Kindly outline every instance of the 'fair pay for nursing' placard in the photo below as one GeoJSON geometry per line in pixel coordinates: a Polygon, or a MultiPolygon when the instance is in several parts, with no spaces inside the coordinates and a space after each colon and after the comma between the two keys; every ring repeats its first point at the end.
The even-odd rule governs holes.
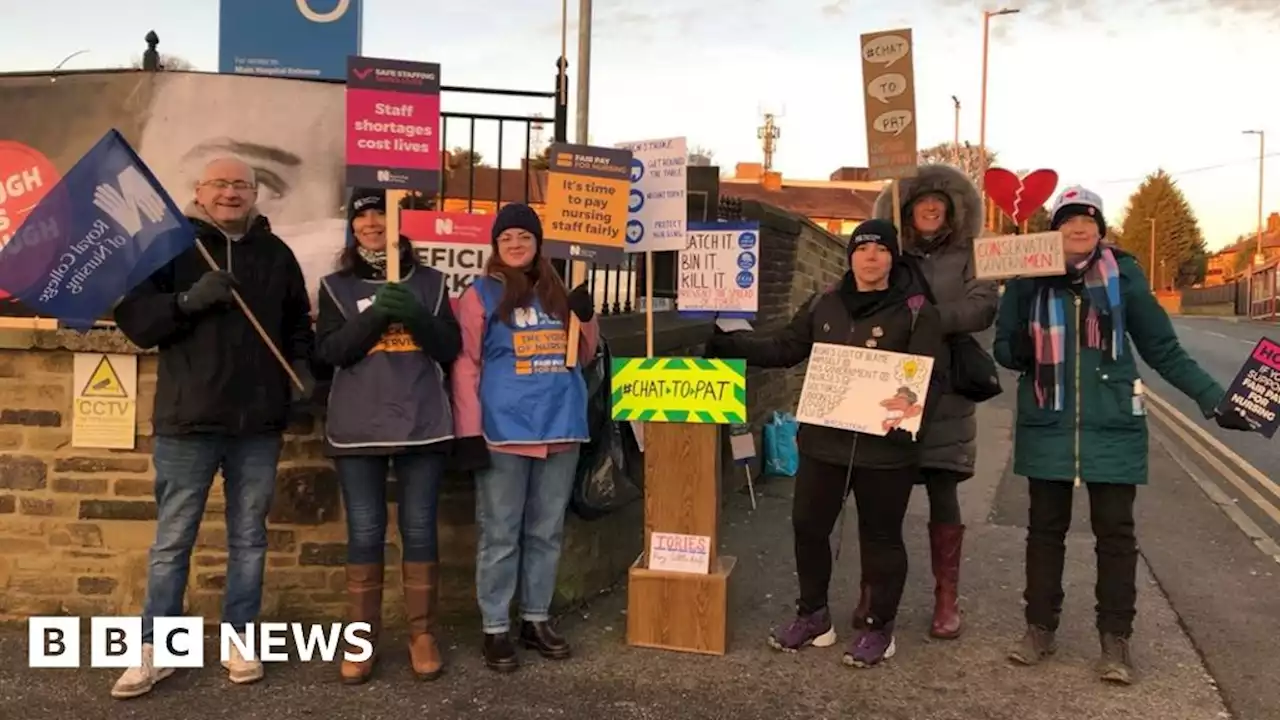
{"type": "Polygon", "coordinates": [[[759,226],[755,223],[690,223],[685,246],[679,253],[678,266],[677,305],[682,316],[754,319],[758,309],[759,295],[758,271],[759,261],[759,226]]]}
{"type": "Polygon", "coordinates": [[[629,253],[641,252],[678,251],[684,249],[687,214],[686,181],[687,143],[685,137],[668,139],[618,143],[617,147],[631,151],[633,155],[630,166],[631,187],[628,202],[629,219],[626,226],[625,251],[629,253]]]}
{"type": "Polygon", "coordinates": [[[896,427],[914,435],[919,432],[933,366],[933,358],[867,348],[814,342],[808,364],[796,416],[799,422],[883,436],[896,427]]]}

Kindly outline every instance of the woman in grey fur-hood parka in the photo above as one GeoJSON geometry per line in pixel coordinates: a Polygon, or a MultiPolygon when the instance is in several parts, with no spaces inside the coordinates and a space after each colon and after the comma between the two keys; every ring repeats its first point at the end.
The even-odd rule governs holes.
{"type": "MultiPolygon", "coordinates": [[[[977,187],[962,171],[948,164],[923,164],[916,177],[900,180],[902,252],[917,257],[932,291],[941,316],[941,330],[947,336],[982,332],[993,324],[999,301],[997,283],[974,278],[973,241],[984,227],[984,205],[977,187]]],[[[953,394],[945,394],[923,435],[922,480],[927,486],[930,505],[930,539],[935,588],[935,606],[931,634],[943,640],[960,636],[961,618],[958,606],[959,565],[964,528],[959,512],[957,484],[973,475],[977,450],[977,427],[974,402],[953,394]]],[[[891,188],[886,188],[875,202],[874,217],[893,219],[891,188]]],[[[940,367],[949,367],[949,351],[936,358],[940,367]]]]}

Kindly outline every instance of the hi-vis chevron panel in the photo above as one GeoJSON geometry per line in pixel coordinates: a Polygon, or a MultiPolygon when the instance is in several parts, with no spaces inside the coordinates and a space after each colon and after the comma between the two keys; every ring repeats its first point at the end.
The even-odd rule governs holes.
{"type": "Polygon", "coordinates": [[[746,422],[746,364],[744,360],[732,360],[689,358],[657,358],[623,359],[614,358],[612,362],[612,419],[622,421],[727,424],[746,422]]]}

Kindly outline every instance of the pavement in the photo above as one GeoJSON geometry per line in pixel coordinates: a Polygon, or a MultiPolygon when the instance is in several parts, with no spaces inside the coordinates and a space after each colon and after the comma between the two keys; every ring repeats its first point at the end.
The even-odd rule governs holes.
{"type": "Polygon", "coordinates": [[[1133,646],[1139,682],[1123,689],[1100,683],[1091,668],[1099,648],[1093,622],[1094,561],[1084,492],[1078,492],[1065,576],[1067,596],[1058,657],[1036,669],[1012,666],[1005,650],[1021,634],[1026,481],[1009,473],[1013,393],[1009,391],[979,408],[982,437],[978,474],[962,486],[962,510],[968,522],[962,589],[968,631],[957,641],[933,641],[926,638],[932,599],[926,531],[927,501],[919,491],[906,522],[912,570],[898,621],[898,655],[883,668],[854,671],[839,664],[857,584],[856,521],[848,517],[832,589],[833,609],[841,623],[839,645],[786,656],[768,649],[763,641],[771,627],[790,618],[796,589],[790,535],[790,479],[757,480],[758,509],[743,492],[730,492],[722,517],[722,550],[740,559],[730,582],[730,649],[720,657],[631,648],[625,642],[626,600],[622,587],[561,618],[560,627],[574,643],[575,658],[559,663],[525,655],[525,666],[512,676],[498,676],[482,667],[475,625],[446,628],[443,637],[450,669],[434,684],[411,681],[405,654],[389,641],[376,678],[364,687],[338,684],[333,667],[295,662],[269,666],[266,680],[253,686],[231,686],[217,667],[178,672],[146,697],[118,702],[107,695],[116,670],[35,670],[27,668],[24,629],[0,630],[0,718],[143,718],[417,718],[689,718],[983,720],[1275,720],[1280,717],[1280,684],[1275,683],[1275,640],[1280,619],[1280,568],[1205,489],[1224,483],[1199,465],[1185,444],[1153,422],[1152,484],[1139,492],[1138,528],[1141,551],[1137,625],[1133,646]]]}

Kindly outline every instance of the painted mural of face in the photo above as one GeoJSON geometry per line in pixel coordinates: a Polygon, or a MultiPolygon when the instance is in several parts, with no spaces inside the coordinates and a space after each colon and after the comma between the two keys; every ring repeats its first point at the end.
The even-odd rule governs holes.
{"type": "Polygon", "coordinates": [[[253,172],[257,188],[252,197],[259,211],[270,219],[272,230],[290,246],[303,269],[314,311],[319,279],[333,270],[334,258],[345,246],[347,226],[343,210],[345,150],[343,88],[337,84],[245,76],[184,73],[159,73],[137,150],[178,204],[193,200],[191,192],[209,161],[225,156],[243,161],[253,172]]]}

